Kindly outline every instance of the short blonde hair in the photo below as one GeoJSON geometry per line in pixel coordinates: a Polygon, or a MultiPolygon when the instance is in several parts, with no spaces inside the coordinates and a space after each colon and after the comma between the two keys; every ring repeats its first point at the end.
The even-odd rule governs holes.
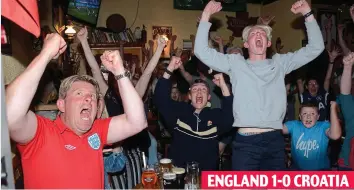
{"type": "Polygon", "coordinates": [[[61,84],[59,90],[59,99],[65,99],[68,91],[69,91],[73,83],[76,82],[81,81],[86,82],[91,84],[95,87],[96,91],[97,98],[99,99],[101,96],[99,86],[96,80],[92,77],[88,75],[74,75],[64,79],[61,84]]]}
{"type": "Polygon", "coordinates": [[[242,33],[242,38],[243,42],[247,42],[248,37],[251,30],[251,29],[255,28],[259,28],[265,31],[267,36],[268,41],[271,41],[272,36],[271,32],[272,34],[272,28],[270,26],[261,24],[256,24],[258,25],[252,25],[248,26],[245,28],[244,29],[242,33]]]}

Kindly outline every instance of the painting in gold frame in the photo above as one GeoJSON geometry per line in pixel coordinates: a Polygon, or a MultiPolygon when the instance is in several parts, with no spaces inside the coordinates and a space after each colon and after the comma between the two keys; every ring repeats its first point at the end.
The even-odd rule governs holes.
{"type": "Polygon", "coordinates": [[[156,51],[157,45],[157,38],[162,35],[163,36],[168,40],[167,43],[166,47],[165,47],[163,52],[162,53],[161,58],[170,58],[170,40],[172,37],[172,27],[170,26],[152,26],[152,35],[154,43],[154,52],[156,51]]]}

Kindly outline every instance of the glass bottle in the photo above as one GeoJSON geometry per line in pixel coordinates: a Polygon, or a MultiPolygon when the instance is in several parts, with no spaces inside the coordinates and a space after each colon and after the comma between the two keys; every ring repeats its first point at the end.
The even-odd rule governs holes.
{"type": "Polygon", "coordinates": [[[199,163],[195,162],[188,162],[187,165],[187,171],[185,181],[185,189],[190,190],[190,189],[193,190],[200,189],[199,182],[199,163]]]}
{"type": "Polygon", "coordinates": [[[143,27],[141,37],[142,37],[141,40],[143,43],[143,44],[147,43],[147,33],[145,25],[143,25],[143,27]]]}

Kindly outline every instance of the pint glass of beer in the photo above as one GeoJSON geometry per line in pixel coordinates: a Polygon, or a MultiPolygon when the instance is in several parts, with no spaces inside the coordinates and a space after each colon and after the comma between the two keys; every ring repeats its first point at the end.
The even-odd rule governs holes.
{"type": "Polygon", "coordinates": [[[149,166],[143,169],[142,178],[142,183],[144,187],[144,189],[154,189],[156,185],[157,181],[157,177],[158,178],[154,168],[149,166]]]}
{"type": "Polygon", "coordinates": [[[160,166],[162,173],[171,172],[172,170],[172,160],[167,158],[164,158],[160,160],[160,166]]]}
{"type": "Polygon", "coordinates": [[[184,189],[185,185],[185,170],[184,168],[180,168],[174,167],[172,170],[172,172],[176,174],[176,175],[177,188],[175,189],[184,189]]]}
{"type": "Polygon", "coordinates": [[[167,172],[163,174],[163,181],[164,189],[178,189],[176,178],[176,174],[171,172],[167,172]]]}

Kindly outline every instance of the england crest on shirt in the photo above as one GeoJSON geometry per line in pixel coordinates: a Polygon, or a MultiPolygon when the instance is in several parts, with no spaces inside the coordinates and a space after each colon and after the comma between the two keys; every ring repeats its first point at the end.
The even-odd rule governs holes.
{"type": "Polygon", "coordinates": [[[94,134],[88,137],[88,142],[92,149],[93,148],[94,150],[98,150],[100,147],[100,143],[101,145],[100,139],[97,133],[94,134]]]}

